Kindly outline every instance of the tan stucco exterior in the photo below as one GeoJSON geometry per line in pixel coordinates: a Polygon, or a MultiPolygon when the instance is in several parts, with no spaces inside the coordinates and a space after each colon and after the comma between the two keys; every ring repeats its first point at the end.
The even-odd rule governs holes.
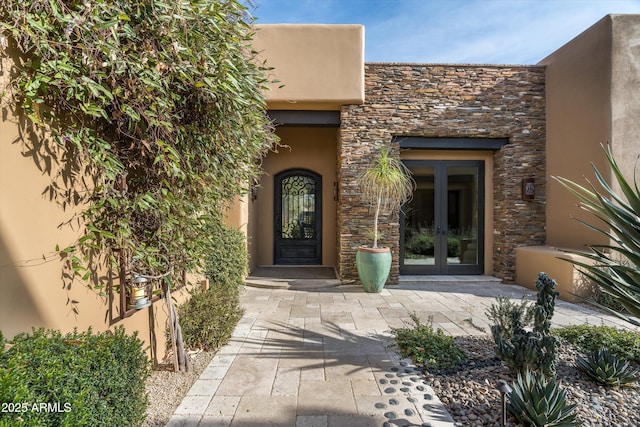
{"type": "MultiPolygon", "coordinates": [[[[31,147],[47,135],[30,135],[30,126],[20,128],[19,121],[25,119],[14,115],[8,99],[4,99],[0,124],[0,329],[5,337],[10,338],[20,332],[29,332],[32,327],[45,327],[67,332],[74,329],[85,330],[90,327],[99,332],[122,324],[130,334],[137,330],[150,355],[157,360],[164,358],[166,341],[165,336],[166,310],[161,307],[162,301],[156,302],[152,308],[142,310],[123,320],[119,319],[119,294],[114,294],[111,301],[108,297],[101,297],[77,280],[73,282],[62,278],[63,264],[55,250],[56,246],[63,248],[73,243],[79,236],[79,224],[65,225],[81,209],[68,206],[64,208],[50,198],[47,189],[55,177],[55,160],[48,153],[29,151],[25,142],[31,147]],[[53,161],[53,170],[48,166],[53,161]]],[[[6,87],[11,66],[7,58],[3,58],[0,76],[0,88],[6,87]]],[[[110,277],[107,272],[101,272],[107,284],[118,286],[117,278],[110,277]]],[[[187,296],[187,292],[176,292],[177,302],[183,301],[187,296]]]]}
{"type": "Polygon", "coordinates": [[[558,248],[546,246],[529,246],[516,248],[516,268],[518,276],[518,284],[526,287],[535,290],[539,272],[544,272],[557,283],[556,291],[560,292],[559,298],[568,301],[577,301],[576,295],[585,297],[590,295],[593,289],[568,260],[583,262],[589,262],[585,258],[574,254],[570,254],[558,248]]]}
{"type": "Polygon", "coordinates": [[[640,183],[640,169],[635,168],[640,152],[640,15],[613,15],[609,17],[612,21],[611,96],[611,140],[614,153],[625,176],[630,177],[635,176],[636,180],[640,183]]]}
{"type": "Polygon", "coordinates": [[[224,219],[224,223],[231,228],[237,229],[247,235],[249,234],[250,201],[252,196],[249,193],[248,195],[238,196],[234,199],[233,203],[230,204],[225,212],[224,219]]]}
{"type": "Polygon", "coordinates": [[[329,25],[273,24],[257,26],[257,33],[252,44],[268,67],[274,67],[272,78],[278,81],[270,84],[270,88],[266,95],[269,107],[273,110],[339,110],[342,105],[364,103],[364,27],[360,25],[329,25]]]}
{"type": "MultiPolygon", "coordinates": [[[[269,25],[258,25],[253,45],[265,65],[273,68],[269,78],[276,81],[269,84],[269,89],[265,94],[269,109],[273,111],[284,110],[315,111],[321,110],[338,111],[343,105],[364,103],[364,29],[363,25],[273,24],[269,25]]],[[[264,173],[259,182],[252,186],[252,194],[235,204],[228,213],[228,224],[247,231],[250,268],[274,264],[274,176],[284,170],[298,168],[311,170],[321,175],[323,180],[322,264],[332,266],[336,264],[336,204],[334,198],[334,185],[336,178],[337,127],[301,127],[279,126],[276,131],[285,147],[267,155],[262,164],[264,173]]]]}
{"type": "Polygon", "coordinates": [[[567,178],[582,185],[588,185],[586,179],[596,184],[592,164],[616,190],[617,186],[600,144],[610,144],[615,158],[626,178],[640,179],[639,170],[634,170],[640,151],[640,53],[637,41],[640,36],[640,15],[608,15],[539,63],[546,66],[547,164],[547,246],[520,249],[516,252],[517,264],[517,283],[535,288],[534,271],[545,271],[558,281],[562,299],[573,299],[571,292],[580,294],[586,291],[582,277],[571,264],[564,260],[569,257],[561,249],[587,250],[587,245],[608,243],[602,235],[580,224],[576,218],[592,223],[595,219],[577,207],[577,199],[556,181],[553,176],[567,178]]]}
{"type": "Polygon", "coordinates": [[[336,162],[337,128],[288,127],[277,128],[276,132],[286,146],[280,149],[278,153],[271,153],[264,159],[263,166],[264,173],[260,181],[260,187],[254,211],[257,223],[250,244],[255,246],[253,266],[274,265],[274,178],[276,174],[289,169],[305,169],[310,170],[322,176],[322,265],[331,266],[336,265],[336,204],[334,196],[336,177],[336,162]]]}
{"type": "MultiPolygon", "coordinates": [[[[581,216],[575,201],[551,176],[560,176],[582,182],[584,176],[593,177],[590,162],[609,175],[599,144],[609,142],[626,176],[631,176],[640,150],[640,64],[640,15],[609,15],[541,62],[546,68],[546,186],[547,246],[516,249],[518,284],[530,284],[541,270],[557,276],[561,285],[570,280],[576,281],[575,271],[567,268],[567,263],[557,260],[557,247],[583,248],[585,244],[597,242],[599,238],[570,217],[581,216]]],[[[52,180],[43,161],[38,168],[24,146],[18,120],[10,108],[3,108],[0,120],[0,329],[6,337],[40,326],[68,331],[74,328],[103,330],[122,324],[131,332],[138,331],[154,357],[164,356],[166,315],[162,300],[124,320],[118,320],[117,299],[109,302],[77,282],[66,288],[61,278],[62,266],[55,252],[56,243],[63,247],[77,239],[78,230],[59,226],[74,216],[72,208],[65,209],[47,198],[45,190],[52,180]]],[[[269,110],[341,111],[344,116],[348,106],[365,102],[364,26],[358,25],[260,25],[253,45],[273,71],[271,78],[277,79],[266,93],[269,110]]],[[[334,184],[337,180],[338,149],[341,131],[333,127],[277,126],[284,147],[262,159],[263,175],[247,195],[241,198],[227,211],[227,223],[246,232],[251,267],[273,264],[274,175],[288,169],[299,168],[312,170],[323,177],[323,226],[322,265],[337,265],[338,230],[334,184]]],[[[401,153],[404,159],[464,160],[485,160],[485,274],[492,275],[496,269],[493,263],[495,222],[509,220],[495,214],[493,189],[500,178],[494,171],[500,164],[490,151],[415,151],[401,153]]],[[[5,56],[0,72],[0,89],[7,84],[11,65],[5,56]]],[[[186,291],[176,295],[179,302],[187,298],[186,291]]]]}
{"type": "MultiPolygon", "coordinates": [[[[640,153],[640,56],[636,42],[640,36],[640,15],[609,15],[540,62],[546,66],[547,138],[547,177],[558,176],[570,179],[581,184],[586,184],[585,178],[593,179],[592,162],[611,183],[612,176],[600,145],[610,143],[616,158],[626,176],[631,178],[636,158],[640,153]]],[[[577,207],[577,201],[556,181],[549,179],[547,194],[547,245],[582,249],[587,244],[602,242],[602,236],[588,230],[577,222],[574,217],[588,219],[577,207]]]]}

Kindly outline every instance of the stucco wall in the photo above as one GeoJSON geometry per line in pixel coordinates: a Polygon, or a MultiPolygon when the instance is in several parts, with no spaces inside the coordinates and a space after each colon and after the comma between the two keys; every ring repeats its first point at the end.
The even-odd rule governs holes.
{"type": "MultiPolygon", "coordinates": [[[[144,340],[150,355],[161,359],[165,353],[166,310],[160,307],[164,302],[156,302],[153,308],[144,309],[123,320],[118,319],[119,300],[117,294],[113,301],[100,297],[77,280],[71,282],[63,277],[63,265],[55,251],[56,246],[65,247],[77,239],[80,225],[63,225],[77,213],[81,207],[61,206],[56,199],[50,199],[47,187],[56,179],[56,158],[62,158],[62,153],[47,153],[40,144],[47,134],[30,134],[34,127],[17,114],[9,98],[3,98],[0,122],[0,330],[8,339],[21,332],[30,332],[33,327],[52,328],[67,332],[77,328],[82,331],[92,326],[94,331],[103,331],[122,324],[130,334],[139,330],[139,337],[144,340]]],[[[0,90],[7,87],[12,62],[5,57],[0,68],[0,90]]],[[[97,272],[104,277],[107,287],[119,284],[105,272],[97,272]]],[[[180,303],[188,296],[186,292],[176,292],[175,296],[180,303]]]]}
{"type": "Polygon", "coordinates": [[[336,149],[337,129],[333,128],[307,127],[277,127],[276,132],[281,139],[281,143],[288,146],[279,149],[279,153],[269,153],[263,161],[264,174],[261,179],[254,213],[257,217],[256,233],[251,238],[252,244],[257,245],[257,265],[274,265],[274,176],[284,170],[300,168],[308,169],[322,175],[322,265],[336,266],[336,203],[334,199],[334,182],[336,182],[336,149]]]}
{"type": "MultiPolygon", "coordinates": [[[[248,203],[248,215],[249,213],[247,229],[247,245],[249,257],[249,270],[251,271],[259,265],[258,263],[259,237],[259,227],[260,215],[258,199],[248,198],[250,199],[244,203],[248,203]]],[[[256,184],[255,188],[257,192],[259,190],[256,184]]]]}
{"type": "MultiPolygon", "coordinates": [[[[507,282],[515,281],[515,248],[524,245],[544,244],[545,238],[545,147],[544,68],[535,66],[430,65],[419,64],[365,64],[366,101],[363,105],[346,106],[342,109],[341,137],[339,143],[338,174],[341,185],[338,212],[339,271],[343,278],[356,279],[355,254],[357,246],[367,243],[366,231],[372,225],[368,208],[362,204],[354,179],[367,164],[371,155],[379,144],[390,142],[394,136],[509,138],[509,144],[493,154],[493,228],[485,231],[493,234],[493,248],[485,256],[492,260],[492,272],[507,282]],[[521,179],[533,176],[537,185],[535,201],[521,201],[521,179]]],[[[390,284],[398,280],[399,229],[398,218],[382,218],[385,245],[391,246],[393,257],[390,284]]]]}
{"type": "MultiPolygon", "coordinates": [[[[594,182],[592,162],[610,183],[614,181],[600,145],[610,143],[619,166],[627,177],[633,177],[635,163],[640,151],[640,59],[640,15],[608,15],[541,62],[547,69],[547,170],[548,176],[562,176],[584,185],[587,177],[594,182]]],[[[587,244],[606,243],[603,237],[579,224],[574,218],[593,220],[577,207],[577,200],[555,181],[550,179],[547,208],[549,245],[581,249],[587,244]]]]}
{"type": "Polygon", "coordinates": [[[274,68],[271,78],[277,80],[269,85],[269,89],[265,94],[270,109],[299,110],[338,110],[343,104],[359,104],[363,102],[364,90],[364,27],[359,25],[285,24],[258,25],[253,42],[254,49],[260,53],[261,60],[265,60],[267,66],[274,68]]]}
{"type": "Polygon", "coordinates": [[[640,183],[640,169],[635,169],[637,159],[640,154],[640,15],[611,15],[612,26],[611,85],[611,139],[613,151],[624,175],[628,177],[633,177],[635,172],[635,179],[640,183]]]}
{"type": "MultiPolygon", "coordinates": [[[[605,18],[542,61],[546,67],[547,129],[547,175],[564,177],[585,184],[584,177],[593,177],[591,161],[607,176],[608,170],[599,144],[610,142],[611,80],[611,22],[609,18],[605,18]]],[[[603,241],[597,235],[579,224],[571,217],[586,218],[577,206],[577,201],[558,183],[549,178],[547,197],[547,243],[551,246],[581,248],[588,242],[603,241]]]]}
{"type": "Polygon", "coordinates": [[[560,292],[559,298],[566,301],[576,302],[580,300],[575,296],[588,297],[593,291],[593,286],[582,276],[577,268],[566,260],[571,260],[586,263],[592,262],[587,259],[574,254],[570,254],[549,246],[529,246],[516,248],[516,254],[517,284],[536,291],[536,282],[541,271],[545,272],[548,276],[556,281],[557,285],[556,291],[560,292]]]}

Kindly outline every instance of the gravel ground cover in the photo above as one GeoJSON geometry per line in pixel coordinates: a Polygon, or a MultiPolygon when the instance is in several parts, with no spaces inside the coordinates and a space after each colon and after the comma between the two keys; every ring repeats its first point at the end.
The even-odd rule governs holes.
{"type": "Polygon", "coordinates": [[[143,426],[148,427],[164,427],[182,401],[184,397],[202,372],[208,365],[216,352],[199,351],[201,352],[190,352],[189,356],[190,360],[190,368],[188,372],[175,372],[163,369],[157,369],[153,371],[146,383],[146,390],[149,402],[147,410],[147,418],[143,426]]]}
{"type": "MultiPolygon", "coordinates": [[[[493,353],[493,342],[490,338],[468,337],[457,337],[454,341],[470,355],[462,369],[445,373],[426,373],[427,380],[459,426],[499,426],[501,417],[501,401],[500,394],[495,387],[499,379],[504,379],[510,383],[514,381],[508,369],[493,353]]],[[[567,402],[578,405],[575,411],[582,426],[588,427],[595,426],[635,427],[640,426],[640,384],[636,383],[633,387],[614,388],[604,387],[584,377],[575,367],[575,359],[580,354],[571,344],[561,344],[556,379],[567,394],[567,402]]],[[[509,421],[514,426],[518,424],[512,416],[509,421]]]]}

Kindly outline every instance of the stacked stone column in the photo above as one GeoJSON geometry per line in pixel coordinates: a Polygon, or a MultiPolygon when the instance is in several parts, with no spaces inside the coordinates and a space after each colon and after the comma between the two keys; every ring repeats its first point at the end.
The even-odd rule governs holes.
{"type": "MultiPolygon", "coordinates": [[[[545,243],[545,95],[544,67],[533,66],[388,64],[365,64],[365,104],[342,107],[338,150],[338,172],[339,190],[338,213],[338,268],[342,279],[357,279],[355,252],[358,245],[369,244],[368,231],[372,226],[372,214],[359,196],[355,179],[381,144],[389,143],[394,136],[509,138],[509,144],[494,153],[493,189],[494,209],[494,229],[484,231],[493,234],[493,252],[485,255],[493,257],[493,274],[507,282],[515,281],[515,248],[524,245],[539,245],[545,243]],[[534,177],[537,195],[533,201],[523,201],[521,195],[521,180],[534,177]]],[[[399,222],[396,216],[379,218],[384,244],[391,247],[393,255],[390,283],[397,283],[399,275],[399,222]]],[[[397,143],[393,151],[399,155],[397,143]]]]}

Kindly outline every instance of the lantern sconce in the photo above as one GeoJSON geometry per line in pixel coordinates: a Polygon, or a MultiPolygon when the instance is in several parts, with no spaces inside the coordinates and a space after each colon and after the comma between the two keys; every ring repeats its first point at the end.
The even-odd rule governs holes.
{"type": "Polygon", "coordinates": [[[523,178],[522,181],[522,200],[534,200],[535,198],[535,179],[531,177],[529,178],[523,178]]]}
{"type": "Polygon", "coordinates": [[[133,285],[131,287],[131,304],[128,308],[139,310],[151,306],[151,301],[149,300],[147,286],[148,288],[149,283],[148,279],[140,275],[134,275],[133,285]]]}

